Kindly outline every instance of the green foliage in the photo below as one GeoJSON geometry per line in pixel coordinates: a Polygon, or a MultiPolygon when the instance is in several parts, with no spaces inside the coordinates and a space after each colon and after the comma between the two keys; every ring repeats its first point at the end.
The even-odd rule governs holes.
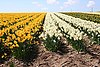
{"type": "Polygon", "coordinates": [[[29,62],[34,58],[36,57],[38,51],[36,50],[38,50],[37,46],[33,44],[23,43],[19,43],[20,46],[18,48],[14,48],[12,51],[14,52],[12,52],[14,57],[25,62],[29,62]]]}
{"type": "Polygon", "coordinates": [[[0,63],[2,63],[10,58],[11,54],[11,50],[7,47],[4,47],[1,43],[0,46],[0,63]]]}
{"type": "Polygon", "coordinates": [[[90,35],[92,43],[100,44],[100,34],[98,34],[100,33],[96,34],[93,32],[91,32],[90,35]]]}
{"type": "Polygon", "coordinates": [[[86,46],[83,44],[82,40],[76,40],[74,41],[73,37],[72,39],[68,38],[67,39],[70,44],[71,42],[72,47],[78,51],[78,52],[82,51],[86,51],[84,52],[88,51],[86,50],[86,46]]]}
{"type": "Polygon", "coordinates": [[[60,42],[57,37],[54,36],[54,34],[51,38],[48,34],[46,40],[44,40],[44,45],[46,49],[50,51],[55,52],[58,50],[59,50],[60,46],[60,42]]]}
{"type": "Polygon", "coordinates": [[[86,53],[87,49],[86,51],[86,46],[84,45],[82,40],[74,40],[74,38],[70,38],[70,35],[66,33],[68,32],[66,32],[62,31],[65,30],[63,28],[61,29],[58,25],[59,31],[60,29],[62,34],[63,32],[64,36],[65,37],[66,37],[67,40],[71,45],[73,48],[79,52],[81,51],[85,51],[86,53]],[[68,36],[67,38],[66,35],[68,36]]]}
{"type": "Polygon", "coordinates": [[[3,58],[2,57],[2,56],[4,53],[3,45],[1,43],[0,46],[0,62],[1,62],[3,58]]]}

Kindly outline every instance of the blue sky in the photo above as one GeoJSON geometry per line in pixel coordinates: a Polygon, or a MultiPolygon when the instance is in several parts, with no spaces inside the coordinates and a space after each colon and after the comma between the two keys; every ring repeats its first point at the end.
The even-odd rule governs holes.
{"type": "Polygon", "coordinates": [[[52,12],[67,11],[86,11],[84,12],[89,11],[90,11],[92,7],[93,9],[94,7],[94,11],[100,11],[100,0],[0,0],[0,12],[41,12],[45,11],[48,12],[52,12]]]}

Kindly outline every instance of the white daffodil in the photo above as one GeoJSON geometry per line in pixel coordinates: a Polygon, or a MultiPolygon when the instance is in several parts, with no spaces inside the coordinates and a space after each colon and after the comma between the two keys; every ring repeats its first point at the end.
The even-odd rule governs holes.
{"type": "MultiPolygon", "coordinates": [[[[76,17],[68,16],[69,15],[61,14],[61,13],[54,13],[59,16],[60,18],[64,19],[66,21],[74,25],[81,30],[81,26],[84,30],[87,30],[87,32],[90,34],[91,32],[94,32],[96,34],[100,35],[100,24],[94,22],[88,21],[87,20],[83,20],[79,18],[75,18],[76,17]],[[97,33],[97,32],[99,32],[97,33]],[[99,33],[99,34],[98,33],[99,33]]],[[[65,30],[66,31],[66,30],[65,30]]]]}

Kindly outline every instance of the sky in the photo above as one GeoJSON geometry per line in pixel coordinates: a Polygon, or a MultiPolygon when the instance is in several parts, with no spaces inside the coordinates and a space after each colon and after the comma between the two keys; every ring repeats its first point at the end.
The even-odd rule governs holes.
{"type": "Polygon", "coordinates": [[[0,0],[0,12],[60,12],[65,11],[63,12],[72,11],[76,11],[87,12],[92,10],[93,7],[93,11],[100,11],[100,0],[0,0]]]}

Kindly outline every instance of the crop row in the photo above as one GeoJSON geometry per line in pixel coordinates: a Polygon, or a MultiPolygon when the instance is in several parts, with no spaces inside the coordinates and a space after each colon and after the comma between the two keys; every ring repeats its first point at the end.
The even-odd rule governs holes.
{"type": "Polygon", "coordinates": [[[62,41],[61,40],[62,37],[66,38],[68,42],[74,48],[79,52],[80,51],[87,51],[86,45],[85,45],[84,41],[84,37],[87,36],[90,38],[91,42],[100,44],[100,24],[96,23],[95,23],[91,21],[84,20],[70,16],[64,14],[58,13],[35,13],[31,14],[0,14],[0,60],[5,59],[13,55],[16,58],[26,59],[31,60],[33,56],[35,51],[34,46],[36,44],[40,44],[40,42],[44,44],[42,45],[46,46],[44,47],[51,51],[56,51],[60,49],[58,48],[61,48],[62,41]]]}
{"type": "Polygon", "coordinates": [[[98,14],[91,14],[85,13],[73,12],[67,12],[69,13],[64,13],[64,14],[72,16],[76,18],[80,18],[84,20],[92,21],[98,23],[100,23],[100,15],[98,14]]]}
{"type": "Polygon", "coordinates": [[[12,26],[17,24],[16,23],[18,24],[19,21],[19,23],[24,21],[27,22],[28,22],[32,20],[34,19],[32,18],[39,17],[37,16],[41,14],[33,14],[25,15],[27,14],[23,15],[23,13],[21,17],[20,15],[16,17],[16,15],[12,15],[15,17],[11,17],[8,15],[7,17],[3,17],[7,15],[2,16],[0,20],[0,29],[6,28],[11,26],[12,24],[12,26]],[[6,19],[3,19],[4,18],[6,19]],[[7,18],[8,18],[8,19],[7,20],[7,18]]]}
{"type": "Polygon", "coordinates": [[[76,18],[66,15],[58,13],[55,13],[56,15],[57,16],[63,20],[67,22],[65,23],[68,23],[74,27],[75,28],[79,29],[79,30],[84,32],[85,33],[96,43],[100,44],[100,24],[88,21],[77,18],[76,18]]]}
{"type": "Polygon", "coordinates": [[[57,45],[55,47],[54,45],[59,43],[60,45],[59,40],[60,42],[60,37],[64,37],[63,36],[67,38],[65,39],[67,39],[69,43],[71,43],[73,48],[74,48],[78,51],[85,51],[85,47],[82,41],[83,39],[84,33],[82,32],[78,29],[76,29],[69,24],[59,18],[55,15],[53,14],[55,13],[47,13],[46,18],[44,24],[43,28],[44,26],[44,31],[41,35],[44,39],[45,40],[44,43],[45,47],[49,50],[57,51],[56,50],[58,48],[57,45]],[[54,48],[55,50],[53,50],[54,48]]]}
{"type": "Polygon", "coordinates": [[[44,16],[45,18],[45,13],[40,13],[42,14],[34,14],[27,16],[28,17],[24,20],[20,20],[22,21],[16,23],[12,25],[9,25],[9,27],[2,28],[0,31],[0,60],[3,59],[7,58],[11,52],[15,57],[20,57],[22,59],[25,55],[28,50],[26,50],[27,47],[27,49],[31,47],[32,49],[31,45],[34,44],[36,44],[36,38],[38,38],[38,37],[41,32],[40,30],[42,29],[43,22],[44,16]]]}
{"type": "Polygon", "coordinates": [[[41,35],[44,39],[44,46],[49,50],[57,51],[56,50],[58,48],[57,45],[55,46],[51,44],[55,44],[59,43],[60,39],[60,37],[63,37],[64,36],[67,40],[70,44],[71,42],[72,47],[79,51],[85,51],[87,50],[85,45],[84,42],[84,37],[86,36],[90,39],[91,43],[95,43],[100,44],[100,24],[93,22],[84,20],[70,16],[64,14],[58,13],[47,13],[44,24],[43,29],[44,27],[44,31],[41,35]],[[53,50],[54,48],[55,50],[53,50]]]}

